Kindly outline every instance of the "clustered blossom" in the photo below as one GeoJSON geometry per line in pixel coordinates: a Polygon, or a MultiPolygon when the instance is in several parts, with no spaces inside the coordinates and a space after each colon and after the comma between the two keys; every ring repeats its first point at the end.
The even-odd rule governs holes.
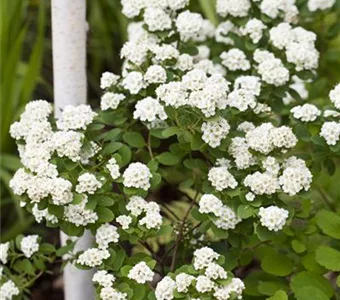
{"type": "Polygon", "coordinates": [[[190,299],[195,299],[190,296],[191,290],[196,291],[195,296],[197,293],[207,295],[209,294],[210,298],[214,297],[220,300],[229,300],[232,294],[240,299],[242,297],[242,293],[245,287],[242,281],[237,278],[233,278],[227,283],[220,283],[228,277],[227,273],[224,269],[217,261],[220,256],[215,251],[208,247],[204,247],[194,251],[193,267],[201,273],[196,277],[190,274],[183,272],[178,273],[174,278],[167,276],[162,279],[156,286],[155,295],[157,300],[170,300],[175,298],[175,292],[187,294],[190,299]]]}
{"type": "Polygon", "coordinates": [[[23,237],[20,243],[20,246],[21,250],[27,258],[29,258],[35,253],[39,251],[39,248],[38,235],[28,235],[30,236],[23,237]]]}
{"type": "Polygon", "coordinates": [[[0,289],[0,293],[1,299],[7,300],[8,298],[9,300],[16,296],[20,294],[20,290],[12,280],[9,280],[7,281],[1,285],[0,289]]]}
{"type": "Polygon", "coordinates": [[[111,287],[115,280],[115,277],[111,274],[104,270],[100,270],[102,271],[98,271],[93,275],[92,280],[94,282],[99,284],[100,286],[105,287],[111,287]]]}
{"type": "Polygon", "coordinates": [[[106,165],[106,167],[109,171],[112,179],[114,180],[118,178],[120,176],[119,167],[115,158],[111,158],[106,165]]]}
{"type": "Polygon", "coordinates": [[[263,207],[260,208],[259,213],[261,225],[268,228],[271,231],[277,231],[281,230],[286,223],[287,219],[288,219],[289,213],[287,210],[274,206],[270,206],[265,208],[263,207]]]}
{"type": "Polygon", "coordinates": [[[77,263],[81,265],[91,267],[91,268],[100,266],[104,260],[109,259],[110,255],[109,251],[105,249],[90,248],[86,250],[81,254],[80,254],[77,260],[77,263]]]}
{"type": "Polygon", "coordinates": [[[222,140],[228,135],[230,128],[230,126],[226,120],[220,117],[216,120],[210,121],[203,123],[201,128],[203,133],[202,138],[207,144],[213,148],[214,148],[218,147],[221,143],[222,140]]]}
{"type": "Polygon", "coordinates": [[[101,188],[102,184],[99,180],[97,180],[95,175],[88,173],[84,173],[78,177],[78,183],[76,186],[76,192],[81,194],[83,193],[94,194],[97,189],[101,188]]]}
{"type": "Polygon", "coordinates": [[[117,243],[119,240],[119,232],[118,234],[117,229],[115,226],[108,223],[105,223],[98,228],[96,232],[95,239],[99,249],[107,249],[109,244],[113,242],[113,243],[117,243]]]}
{"type": "Polygon", "coordinates": [[[134,113],[133,115],[134,119],[139,119],[143,121],[153,122],[157,120],[163,120],[167,119],[167,116],[164,110],[164,107],[160,104],[158,100],[151,97],[147,97],[137,102],[134,113]]]}
{"type": "MultiPolygon", "coordinates": [[[[158,204],[154,202],[147,202],[142,198],[138,196],[132,196],[125,208],[130,212],[133,217],[138,217],[138,224],[143,225],[148,229],[159,229],[162,224],[162,217],[160,213],[160,208],[158,204]]],[[[128,228],[133,219],[129,216],[124,215],[117,218],[117,222],[121,224],[123,229],[128,228]]]]}
{"type": "Polygon", "coordinates": [[[125,95],[120,93],[119,93],[108,92],[104,94],[101,99],[101,109],[104,110],[112,109],[116,109],[119,105],[125,98],[125,95]]]}
{"type": "Polygon", "coordinates": [[[8,260],[8,256],[10,244],[10,242],[4,242],[6,243],[1,243],[0,246],[0,260],[2,264],[6,264],[8,260]]]}
{"type": "Polygon", "coordinates": [[[307,104],[296,106],[290,110],[292,114],[293,112],[293,117],[302,121],[303,122],[312,122],[316,120],[321,114],[321,112],[316,106],[312,104],[306,103],[307,104]]]}
{"type": "Polygon", "coordinates": [[[211,214],[218,218],[212,220],[215,225],[219,228],[226,230],[230,229],[234,229],[239,222],[242,220],[238,218],[233,210],[226,205],[223,204],[222,201],[215,196],[211,194],[204,194],[201,198],[199,204],[199,212],[205,214],[211,214]]]}
{"type": "Polygon", "coordinates": [[[139,263],[132,267],[128,274],[128,278],[135,280],[136,282],[140,284],[144,284],[149,281],[149,282],[152,281],[153,278],[155,273],[151,270],[149,266],[143,261],[139,263]]]}
{"type": "Polygon", "coordinates": [[[222,166],[218,167],[211,168],[208,174],[208,179],[211,183],[216,189],[216,190],[221,191],[228,188],[232,188],[232,189],[236,188],[238,184],[233,175],[229,172],[228,167],[222,166]]]}
{"type": "Polygon", "coordinates": [[[147,190],[150,188],[150,180],[152,177],[152,175],[150,171],[147,166],[139,162],[135,162],[137,163],[131,163],[128,167],[124,172],[123,175],[123,179],[124,179],[123,183],[125,187],[132,187],[147,190]]]}

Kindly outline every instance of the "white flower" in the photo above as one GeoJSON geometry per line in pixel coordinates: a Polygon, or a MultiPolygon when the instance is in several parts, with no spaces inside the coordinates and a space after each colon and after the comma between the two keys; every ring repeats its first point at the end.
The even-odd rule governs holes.
{"type": "Polygon", "coordinates": [[[197,13],[193,13],[188,10],[185,11],[180,13],[177,17],[176,22],[175,20],[176,27],[180,35],[181,39],[181,40],[186,41],[190,39],[195,38],[199,34],[202,29],[203,25],[203,19],[201,15],[197,13]]]}
{"type": "Polygon", "coordinates": [[[119,239],[119,235],[115,226],[108,223],[105,223],[98,228],[96,232],[95,239],[99,249],[106,249],[110,243],[118,243],[119,239]]]}
{"type": "Polygon", "coordinates": [[[100,105],[102,110],[115,109],[118,107],[119,103],[125,99],[125,95],[118,93],[107,92],[102,96],[100,105]]]}
{"type": "Polygon", "coordinates": [[[252,202],[250,201],[254,201],[255,197],[255,195],[253,193],[249,192],[245,195],[246,200],[252,202]]]}
{"type": "Polygon", "coordinates": [[[282,126],[280,127],[271,129],[269,134],[269,138],[274,146],[278,148],[292,148],[296,145],[298,140],[297,139],[292,130],[292,129],[286,126],[282,126]]]}
{"type": "Polygon", "coordinates": [[[65,106],[62,112],[60,119],[58,119],[57,124],[58,129],[63,130],[74,130],[81,129],[85,130],[87,126],[88,125],[92,123],[94,118],[94,117],[98,115],[94,112],[93,112],[90,106],[82,104],[83,105],[75,106],[69,105],[65,106]]]}
{"type": "Polygon", "coordinates": [[[52,137],[52,141],[53,147],[57,153],[58,157],[67,157],[73,161],[75,162],[80,160],[80,156],[82,145],[82,141],[84,137],[85,136],[81,133],[73,131],[59,131],[54,133],[52,137]]]}
{"type": "Polygon", "coordinates": [[[245,111],[249,108],[255,108],[256,104],[257,104],[253,93],[245,89],[240,88],[242,89],[237,89],[232,92],[228,95],[227,103],[230,107],[234,107],[241,111],[245,111]]]}
{"type": "Polygon", "coordinates": [[[110,72],[104,72],[101,77],[100,84],[101,89],[106,89],[117,84],[120,77],[110,72]]]}
{"type": "Polygon", "coordinates": [[[77,226],[85,226],[89,224],[95,223],[98,219],[98,217],[97,213],[89,209],[85,208],[85,206],[88,200],[87,201],[87,196],[83,196],[81,203],[77,204],[70,204],[65,207],[64,214],[64,219],[69,222],[74,224],[77,226]]]}
{"type": "Polygon", "coordinates": [[[282,50],[283,49],[287,47],[290,43],[294,41],[294,36],[292,33],[292,26],[288,23],[283,22],[274,27],[273,27],[269,30],[270,40],[275,47],[282,50]]]}
{"type": "Polygon", "coordinates": [[[24,168],[19,168],[21,169],[18,169],[11,180],[10,179],[9,185],[10,187],[16,195],[21,195],[25,193],[31,184],[31,180],[33,176],[29,173],[26,172],[24,168]]]}
{"type": "Polygon", "coordinates": [[[215,167],[210,169],[208,175],[208,179],[211,183],[216,189],[218,191],[223,191],[224,189],[231,188],[233,189],[237,187],[238,184],[233,175],[229,172],[228,167],[215,167]]]}
{"type": "Polygon", "coordinates": [[[166,276],[159,282],[158,283],[155,290],[155,295],[157,300],[170,300],[174,299],[174,291],[176,287],[176,282],[168,276],[166,276]]]}
{"type": "Polygon", "coordinates": [[[184,87],[188,90],[193,90],[191,91],[199,90],[203,88],[207,79],[207,76],[205,72],[201,70],[195,69],[186,73],[182,78],[182,82],[184,87]]]}
{"type": "Polygon", "coordinates": [[[144,75],[144,79],[147,83],[151,84],[158,83],[163,83],[166,81],[167,77],[166,71],[162,66],[156,65],[151,65],[147,70],[145,74],[144,75]]]}
{"type": "Polygon", "coordinates": [[[270,206],[265,208],[263,207],[260,208],[259,213],[261,225],[268,228],[271,231],[277,231],[281,230],[286,223],[289,213],[287,210],[274,206],[270,206]]]}
{"type": "Polygon", "coordinates": [[[154,276],[154,273],[147,264],[143,261],[136,265],[130,270],[128,274],[128,278],[131,279],[135,280],[136,282],[140,284],[144,284],[148,281],[151,282],[154,276]]]}
{"type": "Polygon", "coordinates": [[[132,215],[137,217],[138,216],[145,210],[146,210],[147,204],[147,202],[142,198],[138,196],[132,196],[129,201],[130,202],[126,205],[126,209],[131,212],[132,215]]]}
{"type": "Polygon", "coordinates": [[[215,34],[215,38],[217,42],[226,44],[227,45],[234,45],[234,44],[233,40],[229,37],[227,36],[230,32],[235,33],[237,33],[237,30],[234,24],[228,20],[224,22],[221,22],[216,29],[215,34]]]}
{"type": "Polygon", "coordinates": [[[126,77],[124,78],[122,82],[122,86],[132,94],[135,95],[139,93],[141,89],[145,88],[145,83],[143,79],[143,74],[139,72],[135,71],[128,73],[126,77]]]}
{"type": "Polygon", "coordinates": [[[199,212],[202,213],[212,213],[216,215],[218,215],[219,212],[223,205],[222,201],[215,196],[211,194],[204,194],[201,198],[199,204],[199,212]]]}
{"type": "Polygon", "coordinates": [[[161,61],[161,62],[164,61],[178,58],[180,54],[178,50],[174,47],[172,45],[164,44],[161,46],[157,45],[153,47],[150,48],[151,52],[154,53],[156,60],[161,61]]]}
{"type": "Polygon", "coordinates": [[[127,230],[132,221],[132,218],[130,216],[124,215],[120,215],[120,216],[116,218],[116,222],[122,226],[122,229],[127,230]]]}
{"type": "Polygon", "coordinates": [[[101,265],[103,261],[104,260],[108,259],[110,256],[110,254],[108,250],[104,250],[95,248],[89,248],[81,254],[79,256],[77,260],[78,264],[90,267],[97,267],[101,265]]]}
{"type": "Polygon", "coordinates": [[[318,116],[322,115],[321,114],[321,112],[315,105],[307,103],[306,104],[293,107],[291,110],[291,113],[293,113],[293,117],[297,119],[299,119],[304,122],[311,122],[316,120],[318,116]]]}
{"type": "Polygon", "coordinates": [[[326,122],[322,125],[320,135],[322,137],[325,139],[327,144],[330,145],[336,145],[337,141],[338,142],[340,135],[340,123],[339,123],[332,121],[330,122],[326,122]]]}
{"type": "Polygon", "coordinates": [[[127,300],[127,295],[126,293],[122,293],[118,291],[111,287],[105,287],[100,290],[100,299],[103,300],[127,300]]]}
{"type": "Polygon", "coordinates": [[[312,174],[306,166],[305,162],[301,159],[299,159],[293,156],[288,159],[284,162],[284,169],[281,176],[279,178],[279,182],[283,191],[291,196],[295,195],[299,192],[304,189],[306,191],[309,189],[312,181],[312,174]]]}
{"type": "Polygon", "coordinates": [[[151,7],[146,9],[144,13],[144,21],[148,26],[148,30],[152,32],[157,31],[161,31],[171,29],[171,20],[170,16],[163,10],[164,9],[151,7]]]}
{"type": "Polygon", "coordinates": [[[186,274],[187,273],[181,273],[176,276],[176,281],[177,291],[181,293],[186,293],[188,292],[188,288],[191,284],[195,278],[194,276],[186,274]]]}
{"type": "Polygon", "coordinates": [[[160,86],[156,89],[156,93],[157,97],[160,101],[162,101],[168,106],[172,106],[176,108],[186,104],[187,100],[188,94],[183,83],[181,82],[169,82],[171,83],[164,84],[160,86]]]}
{"type": "Polygon", "coordinates": [[[262,80],[269,84],[271,84],[277,86],[281,86],[288,82],[289,80],[289,74],[290,76],[288,69],[285,68],[281,60],[276,58],[271,58],[273,59],[266,59],[259,64],[258,68],[258,72],[261,76],[262,80]]]}
{"type": "Polygon", "coordinates": [[[58,223],[58,218],[55,216],[49,213],[47,208],[39,211],[37,203],[36,205],[35,203],[32,209],[32,213],[36,221],[39,223],[44,219],[46,219],[46,221],[50,222],[53,224],[58,223]]]}
{"type": "Polygon", "coordinates": [[[248,12],[251,6],[251,4],[249,0],[217,0],[216,6],[216,10],[219,15],[223,17],[227,17],[225,16],[230,15],[233,17],[244,17],[248,15],[248,12]]]}
{"type": "Polygon", "coordinates": [[[214,148],[218,147],[221,143],[222,140],[228,135],[230,128],[230,126],[227,121],[221,117],[218,118],[218,119],[211,121],[204,122],[201,127],[201,129],[203,133],[202,138],[210,147],[214,148]]]}
{"type": "Polygon", "coordinates": [[[114,180],[118,178],[120,176],[119,167],[115,158],[111,158],[106,165],[106,167],[109,171],[112,179],[114,180]]]}
{"type": "Polygon", "coordinates": [[[250,69],[250,63],[247,58],[243,51],[240,50],[236,48],[233,48],[227,52],[223,51],[220,57],[222,60],[222,64],[232,71],[241,70],[245,71],[249,69],[250,69]]]}
{"type": "Polygon", "coordinates": [[[96,176],[92,174],[88,173],[84,173],[78,177],[78,183],[75,188],[77,193],[81,194],[83,193],[94,194],[96,190],[100,189],[102,187],[102,183],[96,179],[96,176]]]}
{"type": "Polygon", "coordinates": [[[290,43],[287,47],[286,53],[287,61],[296,65],[296,67],[295,67],[297,71],[308,70],[312,70],[317,68],[318,64],[319,57],[319,53],[316,49],[304,44],[296,42],[292,42],[294,43],[290,43]]]}
{"type": "Polygon", "coordinates": [[[8,255],[10,244],[10,242],[5,242],[7,243],[1,243],[0,246],[0,260],[2,264],[6,264],[8,260],[8,255]]]}
{"type": "Polygon", "coordinates": [[[238,278],[233,278],[231,282],[227,285],[221,286],[215,289],[214,298],[215,296],[217,300],[229,300],[232,295],[236,297],[235,299],[242,299],[242,293],[245,288],[245,286],[243,282],[238,278]]]}
{"type": "Polygon", "coordinates": [[[111,287],[114,281],[115,281],[115,277],[111,274],[104,270],[100,270],[102,271],[98,271],[93,275],[92,280],[94,282],[99,284],[100,286],[105,287],[111,287]]]}
{"type": "Polygon", "coordinates": [[[177,10],[183,9],[185,7],[189,4],[189,0],[173,0],[168,2],[168,6],[171,7],[169,8],[176,11],[177,10]]]}
{"type": "Polygon", "coordinates": [[[270,195],[275,193],[278,187],[278,181],[276,177],[266,172],[265,173],[261,173],[257,171],[257,172],[247,175],[244,181],[245,186],[250,188],[253,193],[257,195],[270,195]]]}
{"type": "Polygon", "coordinates": [[[240,89],[245,90],[251,93],[256,96],[259,96],[261,91],[261,81],[259,77],[255,76],[251,76],[247,75],[249,76],[241,76],[237,77],[234,83],[234,88],[236,89],[240,89]]]}
{"type": "Polygon", "coordinates": [[[188,54],[184,53],[179,56],[177,62],[175,66],[176,68],[182,71],[188,71],[192,69],[194,64],[193,63],[193,57],[188,54]]]}
{"type": "Polygon", "coordinates": [[[213,261],[218,259],[220,255],[217,253],[212,249],[208,247],[203,247],[194,251],[194,258],[193,263],[194,267],[196,270],[200,270],[209,266],[213,261]]]}
{"type": "Polygon", "coordinates": [[[240,33],[243,35],[249,35],[249,36],[253,42],[254,43],[258,43],[262,37],[263,33],[263,30],[267,28],[267,27],[261,20],[254,18],[248,21],[244,27],[240,28],[240,33]]]}
{"type": "Polygon", "coordinates": [[[121,0],[121,3],[123,7],[122,11],[125,16],[129,18],[132,18],[137,16],[140,14],[140,10],[142,9],[144,5],[144,1],[128,0],[121,0]]]}
{"type": "Polygon", "coordinates": [[[139,223],[141,225],[145,225],[147,229],[160,229],[161,226],[163,221],[162,222],[162,217],[160,213],[161,212],[156,212],[147,210],[146,213],[145,217],[140,220],[139,223]]]}
{"type": "Polygon", "coordinates": [[[53,204],[58,205],[64,205],[69,203],[72,202],[73,198],[72,189],[72,183],[69,181],[63,178],[59,177],[60,178],[54,178],[51,182],[50,194],[51,194],[53,204]]]}
{"type": "Polygon", "coordinates": [[[330,91],[329,96],[331,101],[336,108],[340,110],[340,83],[339,83],[330,91]]]}
{"type": "Polygon", "coordinates": [[[20,243],[20,246],[21,250],[27,258],[29,258],[35,253],[39,251],[39,248],[38,235],[28,235],[30,236],[23,237],[20,243]]]}
{"type": "Polygon", "coordinates": [[[215,279],[213,280],[220,279],[226,279],[227,277],[227,272],[219,265],[215,263],[210,263],[205,271],[205,276],[206,276],[210,279],[215,279]]]}
{"type": "Polygon", "coordinates": [[[14,297],[20,294],[20,290],[18,288],[12,280],[9,280],[7,281],[1,285],[0,290],[0,294],[1,300],[10,300],[14,297]]]}
{"type": "Polygon", "coordinates": [[[196,290],[201,293],[205,293],[209,292],[213,290],[215,286],[215,283],[207,277],[202,275],[201,275],[196,278],[196,290]]]}
{"type": "Polygon", "coordinates": [[[308,0],[307,6],[309,10],[313,12],[317,10],[325,10],[331,8],[335,4],[336,0],[308,0]]]}
{"type": "Polygon", "coordinates": [[[167,116],[164,110],[164,107],[160,104],[158,100],[151,97],[148,97],[138,101],[135,107],[135,110],[133,114],[134,119],[140,119],[141,121],[145,121],[152,122],[158,120],[163,120],[167,119],[167,116]]]}
{"type": "Polygon", "coordinates": [[[216,215],[218,218],[212,222],[218,227],[218,228],[226,230],[233,229],[235,228],[237,224],[241,222],[241,219],[237,217],[237,216],[233,210],[229,207],[227,205],[223,205],[216,215]]]}
{"type": "Polygon", "coordinates": [[[125,171],[124,170],[123,177],[124,181],[123,182],[124,186],[127,187],[142,188],[140,189],[148,190],[150,187],[150,179],[152,178],[152,174],[147,166],[139,162],[135,162],[137,163],[131,163],[125,171]]]}

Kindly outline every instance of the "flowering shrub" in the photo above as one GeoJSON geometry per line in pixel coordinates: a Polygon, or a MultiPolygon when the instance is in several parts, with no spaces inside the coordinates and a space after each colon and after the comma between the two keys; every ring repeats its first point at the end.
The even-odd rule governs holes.
{"type": "MultiPolygon", "coordinates": [[[[258,297],[262,299],[286,299],[292,295],[297,299],[333,299],[338,291],[334,278],[340,270],[340,250],[334,240],[340,238],[340,216],[325,207],[317,212],[310,193],[314,174],[324,164],[330,173],[334,173],[335,164],[332,158],[340,153],[340,84],[329,93],[334,110],[303,102],[308,98],[307,85],[316,78],[320,54],[316,47],[317,35],[301,26],[335,7],[335,0],[314,1],[262,0],[217,0],[215,8],[221,22],[216,26],[200,14],[189,10],[189,0],[153,1],[122,0],[123,12],[128,18],[136,18],[128,27],[128,39],[121,51],[124,65],[121,76],[107,72],[103,74],[100,85],[103,90],[99,111],[94,111],[87,105],[65,107],[58,120],[52,119],[52,105],[40,99],[29,103],[18,121],[11,126],[11,135],[17,142],[23,167],[17,171],[10,184],[15,194],[22,196],[22,203],[34,216],[37,222],[46,222],[46,226],[59,228],[70,236],[81,236],[86,228],[96,237],[93,247],[69,257],[81,269],[97,268],[93,281],[98,299],[215,299],[222,300],[258,297]]],[[[21,251],[28,257],[35,253],[41,253],[35,236],[21,244],[21,251]]],[[[24,289],[7,282],[5,289],[8,300],[24,289]]],[[[7,244],[2,244],[1,252],[7,253],[7,244]]],[[[71,251],[72,243],[61,250],[71,251]]]]}

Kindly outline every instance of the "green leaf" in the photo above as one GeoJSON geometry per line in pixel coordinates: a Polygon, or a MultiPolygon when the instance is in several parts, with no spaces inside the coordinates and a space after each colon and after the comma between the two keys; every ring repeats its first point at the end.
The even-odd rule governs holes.
{"type": "Polygon", "coordinates": [[[56,256],[61,257],[69,252],[73,250],[74,247],[76,242],[71,242],[69,243],[64,246],[60,248],[56,251],[56,256]]]}
{"type": "Polygon", "coordinates": [[[96,211],[98,215],[98,221],[102,223],[105,223],[110,222],[114,219],[114,215],[112,211],[109,209],[105,207],[97,207],[96,211]]]}
{"type": "Polygon", "coordinates": [[[167,138],[179,133],[181,130],[180,128],[176,127],[170,127],[168,128],[163,130],[162,132],[162,136],[165,138],[167,138]]]}
{"type": "Polygon", "coordinates": [[[306,249],[306,248],[305,244],[300,241],[296,239],[291,242],[292,248],[295,252],[299,254],[304,252],[306,249]]]}
{"type": "Polygon", "coordinates": [[[140,133],[136,132],[127,132],[123,135],[123,139],[126,143],[132,147],[138,148],[142,148],[146,145],[145,141],[143,137],[140,133]]]}
{"type": "Polygon", "coordinates": [[[132,154],[130,148],[126,145],[122,145],[122,146],[118,151],[121,157],[121,166],[124,166],[128,164],[131,160],[132,154]]]}
{"type": "Polygon", "coordinates": [[[56,251],[55,247],[51,244],[46,243],[42,243],[39,247],[39,252],[44,253],[50,254],[48,253],[54,253],[56,251]]]}
{"type": "Polygon", "coordinates": [[[336,239],[340,239],[340,216],[335,213],[330,211],[323,210],[316,214],[316,220],[318,225],[322,231],[323,233],[336,239]]]}
{"type": "Polygon", "coordinates": [[[132,268],[132,266],[123,266],[120,271],[122,275],[122,276],[127,277],[129,273],[132,268]]]}
{"type": "Polygon", "coordinates": [[[311,286],[305,287],[306,286],[302,286],[295,292],[295,296],[297,300],[312,300],[310,299],[317,300],[329,300],[329,296],[328,298],[327,295],[319,289],[315,287],[311,286]]]}
{"type": "Polygon", "coordinates": [[[163,152],[163,153],[157,156],[156,158],[161,164],[166,165],[174,165],[178,164],[180,160],[179,159],[178,157],[170,152],[163,152]]]}
{"type": "Polygon", "coordinates": [[[315,299],[321,300],[326,299],[324,300],[331,298],[333,294],[333,289],[330,283],[327,279],[320,275],[305,271],[299,273],[292,278],[290,286],[296,297],[300,300],[307,300],[307,297],[307,296],[311,296],[308,300],[315,299]],[[314,294],[316,295],[321,293],[321,298],[314,298],[314,294]],[[327,298],[322,298],[322,294],[325,294],[327,298]],[[310,288],[310,292],[308,292],[308,288],[310,288]]]}
{"type": "Polygon", "coordinates": [[[103,151],[102,149],[102,154],[106,155],[111,154],[115,152],[120,149],[123,145],[122,143],[118,142],[112,142],[110,143],[104,147],[103,151]]]}
{"type": "Polygon", "coordinates": [[[94,197],[96,199],[98,207],[99,206],[104,206],[108,207],[113,205],[115,203],[115,199],[114,199],[111,197],[103,195],[94,195],[90,197],[94,197]]]}
{"type": "Polygon", "coordinates": [[[316,250],[315,257],[317,262],[322,266],[323,266],[329,270],[334,271],[340,271],[340,251],[337,250],[333,248],[326,246],[319,246],[316,250]]]}
{"type": "Polygon", "coordinates": [[[270,274],[272,274],[278,276],[286,276],[292,273],[294,266],[294,265],[290,259],[285,255],[281,254],[277,254],[273,255],[269,255],[264,257],[261,263],[261,266],[264,271],[270,274]]]}
{"type": "Polygon", "coordinates": [[[28,259],[22,259],[24,260],[19,260],[13,265],[13,269],[19,273],[26,273],[32,275],[36,274],[35,273],[35,269],[32,264],[28,259]]]}
{"type": "Polygon", "coordinates": [[[239,206],[237,210],[237,215],[239,218],[246,219],[252,216],[253,216],[254,212],[254,208],[252,206],[248,205],[243,205],[243,204],[239,206]]]}
{"type": "Polygon", "coordinates": [[[281,290],[279,291],[278,291],[271,297],[266,299],[269,300],[288,300],[288,296],[287,296],[286,292],[285,292],[281,290]]]}

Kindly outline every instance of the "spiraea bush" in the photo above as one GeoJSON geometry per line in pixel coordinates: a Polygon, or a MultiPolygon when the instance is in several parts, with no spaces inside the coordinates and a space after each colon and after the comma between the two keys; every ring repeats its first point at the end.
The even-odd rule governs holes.
{"type": "Polygon", "coordinates": [[[159,300],[182,299],[261,299],[282,300],[339,299],[340,272],[340,225],[339,206],[315,202],[313,198],[313,175],[321,172],[334,173],[340,150],[340,86],[335,86],[329,93],[329,103],[316,105],[309,102],[308,90],[318,78],[318,66],[325,54],[317,46],[318,35],[304,27],[326,19],[330,36],[335,36],[339,28],[339,4],[332,0],[216,0],[217,25],[206,19],[187,0],[122,0],[122,11],[131,20],[128,30],[129,38],[121,50],[124,65],[121,75],[105,72],[99,82],[103,92],[99,110],[94,110],[86,105],[65,107],[58,120],[53,119],[53,107],[43,100],[31,101],[10,131],[17,144],[23,166],[10,181],[13,192],[22,197],[22,206],[32,213],[36,221],[61,230],[70,236],[81,236],[86,228],[96,237],[93,247],[80,253],[72,252],[74,241],[56,251],[53,247],[38,243],[38,237],[18,237],[16,241],[1,245],[2,278],[4,299],[20,299],[35,276],[45,270],[45,262],[67,253],[68,261],[83,269],[97,268],[93,280],[97,299],[154,299],[159,300]]]}

